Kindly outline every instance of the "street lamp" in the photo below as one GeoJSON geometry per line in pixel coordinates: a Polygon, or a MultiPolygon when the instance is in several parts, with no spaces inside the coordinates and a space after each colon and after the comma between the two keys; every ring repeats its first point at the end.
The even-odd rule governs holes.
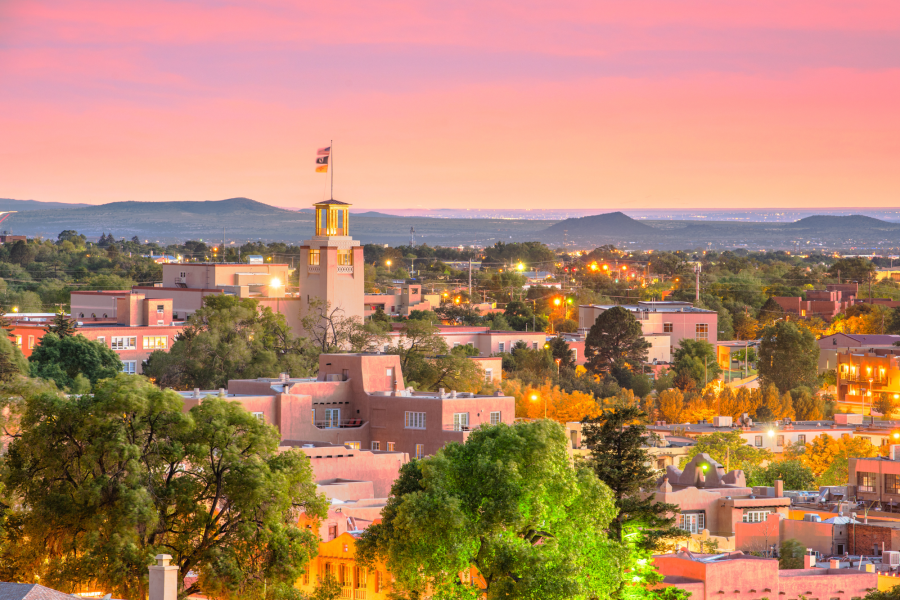
{"type": "MultiPolygon", "coordinates": [[[[545,420],[547,417],[547,400],[545,396],[544,401],[544,410],[545,408],[544,415],[545,420]]],[[[531,401],[537,401],[539,398],[537,394],[532,394],[531,397],[531,401]]]]}
{"type": "Polygon", "coordinates": [[[386,262],[386,266],[389,268],[391,267],[392,263],[392,262],[389,258],[386,262]]]}

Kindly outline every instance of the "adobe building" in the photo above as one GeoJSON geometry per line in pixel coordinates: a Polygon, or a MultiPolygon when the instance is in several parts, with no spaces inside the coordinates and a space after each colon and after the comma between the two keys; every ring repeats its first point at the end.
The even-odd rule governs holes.
{"type": "MultiPolygon", "coordinates": [[[[717,342],[718,314],[714,311],[694,307],[691,303],[675,301],[654,302],[641,301],[634,305],[620,306],[630,311],[641,325],[644,335],[653,347],[668,345],[668,354],[657,357],[659,362],[670,362],[670,357],[679,346],[682,339],[701,340],[708,342],[715,346],[717,342]]],[[[580,305],[579,310],[579,331],[586,333],[602,313],[615,305],[580,305]]],[[[656,357],[655,350],[650,350],[655,354],[650,359],[656,357]]]]}
{"type": "MultiPolygon", "coordinates": [[[[229,381],[227,392],[221,389],[219,395],[240,403],[259,418],[279,428],[284,445],[325,442],[358,450],[400,452],[419,458],[432,454],[451,441],[464,442],[472,430],[483,424],[514,423],[515,401],[513,397],[500,395],[484,396],[453,391],[418,392],[404,386],[399,356],[376,354],[322,354],[319,359],[319,373],[315,379],[268,378],[229,381]]],[[[201,402],[207,392],[183,392],[186,410],[201,402]]]]}
{"type": "Polygon", "coordinates": [[[733,544],[737,524],[764,522],[772,514],[788,517],[791,500],[778,493],[773,497],[757,497],[751,488],[747,487],[743,470],[733,470],[726,473],[724,468],[707,454],[702,453],[697,455],[681,470],[674,466],[666,466],[666,474],[659,481],[654,496],[656,502],[676,504],[680,507],[676,523],[677,527],[691,534],[701,534],[706,530],[710,536],[723,538],[722,543],[733,544]]]}
{"type": "Polygon", "coordinates": [[[740,551],[712,555],[696,554],[682,549],[679,553],[654,556],[653,563],[664,579],[657,587],[676,587],[692,593],[692,600],[716,600],[723,598],[742,600],[759,600],[763,598],[793,600],[804,598],[823,600],[857,600],[866,596],[871,589],[879,589],[879,576],[877,572],[846,568],[847,563],[840,563],[837,559],[818,568],[808,555],[804,560],[808,566],[803,569],[779,570],[778,560],[745,554],[740,551]]]}
{"type": "Polygon", "coordinates": [[[410,313],[415,310],[429,311],[439,307],[441,303],[441,294],[427,294],[423,292],[421,284],[404,283],[391,289],[387,292],[379,293],[365,293],[364,298],[364,316],[369,317],[379,309],[392,316],[399,316],[408,317],[410,313]]]}

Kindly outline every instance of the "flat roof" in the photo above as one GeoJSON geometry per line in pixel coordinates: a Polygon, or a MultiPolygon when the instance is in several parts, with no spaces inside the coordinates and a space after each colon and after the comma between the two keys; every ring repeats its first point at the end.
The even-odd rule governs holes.
{"type": "MultiPolygon", "coordinates": [[[[785,430],[785,425],[770,423],[755,423],[748,428],[752,432],[763,432],[771,430],[776,432],[791,431],[803,432],[808,431],[814,431],[823,432],[831,430],[854,430],[858,429],[858,424],[849,424],[845,425],[837,424],[833,421],[821,420],[823,421],[791,421],[791,430],[785,430]]],[[[717,427],[710,423],[677,423],[675,424],[658,425],[652,424],[647,426],[647,430],[658,431],[673,431],[679,428],[692,433],[711,433],[742,428],[731,425],[717,427]]]]}
{"type": "Polygon", "coordinates": [[[698,308],[685,304],[681,304],[669,306],[659,305],[600,305],[590,304],[588,305],[579,305],[579,308],[597,308],[607,310],[617,306],[633,312],[664,313],[690,313],[717,314],[716,311],[698,308]]]}

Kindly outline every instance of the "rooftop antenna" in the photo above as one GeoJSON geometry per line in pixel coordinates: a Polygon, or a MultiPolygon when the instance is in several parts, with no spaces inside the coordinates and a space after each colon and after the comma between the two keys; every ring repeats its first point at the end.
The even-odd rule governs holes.
{"type": "Polygon", "coordinates": [[[410,227],[410,245],[411,247],[415,247],[415,231],[414,227],[410,227]]]}

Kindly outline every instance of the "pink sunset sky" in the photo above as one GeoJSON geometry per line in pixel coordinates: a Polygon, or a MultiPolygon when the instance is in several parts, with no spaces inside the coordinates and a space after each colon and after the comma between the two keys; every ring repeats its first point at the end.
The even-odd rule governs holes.
{"type": "Polygon", "coordinates": [[[335,196],[360,208],[588,208],[595,209],[897,206],[900,189],[900,3],[895,0],[737,0],[408,1],[152,0],[0,0],[0,197],[68,202],[207,200],[243,196],[278,206],[304,207],[324,197],[327,176],[314,173],[315,149],[335,139],[335,196]]]}

